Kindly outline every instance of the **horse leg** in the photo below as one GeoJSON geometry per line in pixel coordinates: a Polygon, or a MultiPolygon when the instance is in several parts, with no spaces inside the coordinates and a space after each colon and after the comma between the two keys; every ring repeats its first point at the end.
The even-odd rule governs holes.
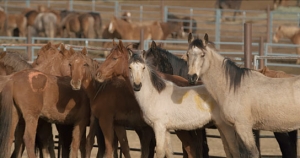
{"type": "Polygon", "coordinates": [[[25,124],[25,129],[23,138],[24,140],[25,145],[27,152],[29,158],[34,158],[36,157],[34,149],[35,139],[36,135],[36,131],[38,123],[38,116],[24,116],[25,124]]]}
{"type": "Polygon", "coordinates": [[[156,139],[156,157],[159,158],[164,158],[165,156],[165,147],[166,135],[166,131],[167,131],[165,127],[163,125],[155,123],[154,126],[153,126],[156,139]]]}
{"type": "Polygon", "coordinates": [[[95,121],[94,125],[95,124],[96,135],[97,139],[98,150],[97,154],[97,158],[101,158],[104,157],[105,151],[105,142],[103,133],[99,125],[98,119],[95,118],[94,122],[95,121]]]}
{"type": "Polygon", "coordinates": [[[129,158],[131,157],[130,154],[130,150],[127,137],[126,132],[126,128],[125,130],[124,126],[120,126],[116,125],[114,127],[115,132],[119,142],[120,142],[121,149],[123,154],[125,158],[129,158]]]}
{"type": "Polygon", "coordinates": [[[291,141],[290,137],[288,133],[282,133],[274,132],[275,137],[278,143],[282,154],[282,158],[295,158],[297,157],[296,148],[294,148],[293,143],[291,141]]]}
{"type": "Polygon", "coordinates": [[[70,146],[72,139],[72,134],[71,134],[73,130],[73,125],[66,125],[56,124],[56,127],[59,134],[59,142],[60,146],[59,144],[60,153],[58,153],[59,155],[59,157],[66,158],[64,157],[69,157],[70,151],[70,146]]]}
{"type": "Polygon", "coordinates": [[[298,130],[293,130],[295,131],[288,132],[288,134],[290,138],[290,142],[292,143],[292,147],[296,156],[297,156],[297,149],[298,135],[298,130]]]}
{"type": "MultiPolygon", "coordinates": [[[[43,158],[46,158],[50,156],[50,152],[54,153],[54,147],[50,149],[53,150],[53,151],[49,151],[49,148],[51,145],[51,143],[54,143],[53,140],[52,128],[51,123],[49,123],[41,119],[39,119],[37,129],[37,136],[36,138],[39,143],[38,143],[41,147],[41,153],[39,153],[43,155],[43,158]]],[[[53,144],[52,144],[53,147],[55,145],[53,144]]]]}
{"type": "Polygon", "coordinates": [[[86,154],[86,130],[85,130],[82,135],[80,143],[80,147],[81,157],[84,158],[86,154]]]}
{"type": "Polygon", "coordinates": [[[154,140],[155,136],[152,128],[150,127],[143,127],[145,128],[135,130],[140,140],[141,148],[141,158],[153,158],[154,154],[155,142],[154,145],[152,144],[154,140]]]}
{"type": "Polygon", "coordinates": [[[169,158],[173,157],[173,154],[171,141],[170,132],[166,130],[165,135],[165,145],[166,157],[169,158]]]}
{"type": "Polygon", "coordinates": [[[245,125],[242,123],[236,123],[235,125],[235,129],[244,146],[248,153],[248,157],[258,158],[259,156],[259,152],[256,146],[255,140],[252,131],[252,127],[250,126],[245,125]]]}
{"type": "Polygon", "coordinates": [[[196,156],[195,149],[192,143],[193,141],[191,137],[191,136],[188,131],[178,130],[175,131],[175,132],[178,138],[179,138],[182,143],[184,150],[186,153],[188,158],[195,158],[196,156]]]}
{"type": "Polygon", "coordinates": [[[96,126],[95,117],[92,115],[91,114],[90,121],[90,126],[89,133],[86,139],[87,139],[86,142],[86,156],[84,157],[89,158],[90,158],[92,147],[93,149],[94,140],[96,133],[96,126]]]}
{"type": "Polygon", "coordinates": [[[24,150],[24,146],[23,137],[25,128],[25,124],[23,120],[21,119],[20,119],[15,131],[15,142],[14,140],[15,147],[12,155],[11,158],[21,158],[24,150]]]}
{"type": "Polygon", "coordinates": [[[105,145],[106,149],[105,152],[105,156],[103,157],[109,158],[113,158],[114,152],[113,139],[114,141],[113,118],[110,116],[106,116],[108,117],[103,116],[105,117],[99,119],[99,124],[104,136],[105,145]]]}
{"type": "Polygon", "coordinates": [[[83,135],[83,133],[85,133],[87,122],[88,121],[83,120],[78,123],[74,125],[74,127],[72,135],[71,149],[70,156],[72,158],[77,158],[78,152],[80,146],[80,142],[83,135]]]}

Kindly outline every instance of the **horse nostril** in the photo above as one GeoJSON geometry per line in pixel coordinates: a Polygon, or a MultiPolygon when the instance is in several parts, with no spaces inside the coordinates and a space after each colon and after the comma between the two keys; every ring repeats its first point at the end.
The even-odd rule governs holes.
{"type": "Polygon", "coordinates": [[[135,91],[139,91],[141,89],[142,85],[142,83],[136,84],[135,82],[133,87],[135,91]]]}
{"type": "Polygon", "coordinates": [[[188,75],[188,80],[190,84],[195,84],[197,80],[198,77],[197,74],[192,74],[194,75],[188,75]]]}

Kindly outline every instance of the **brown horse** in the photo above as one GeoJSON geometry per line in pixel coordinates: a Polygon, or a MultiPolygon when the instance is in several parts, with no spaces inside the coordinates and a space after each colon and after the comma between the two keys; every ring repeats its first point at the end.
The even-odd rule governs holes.
{"type": "MultiPolygon", "coordinates": [[[[0,115],[8,120],[7,126],[12,128],[6,128],[3,126],[0,127],[10,131],[12,131],[8,133],[14,133],[17,121],[21,113],[26,125],[24,135],[24,141],[29,157],[35,157],[34,152],[33,145],[35,138],[37,120],[38,116],[51,122],[66,124],[74,124],[73,137],[71,149],[71,157],[77,157],[77,153],[82,135],[89,120],[89,115],[90,111],[88,106],[86,106],[88,99],[83,91],[74,92],[68,83],[71,79],[67,77],[59,77],[46,74],[37,70],[28,69],[13,74],[8,77],[10,79],[4,87],[8,89],[2,92],[2,108],[1,112],[5,112],[5,107],[9,108],[6,110],[14,110],[13,115],[8,116],[0,115]],[[14,85],[23,85],[21,90],[25,90],[25,93],[19,90],[11,90],[18,88],[14,85]],[[14,106],[12,106],[12,101],[14,101],[14,106]],[[24,80],[24,78],[28,78],[28,80],[24,80]],[[21,75],[23,79],[19,78],[21,75]],[[53,94],[59,94],[57,95],[51,95],[53,94]]],[[[12,141],[12,134],[11,134],[6,137],[2,138],[2,142],[3,158],[9,153],[9,148],[12,141]],[[5,147],[5,144],[9,146],[5,147]]],[[[42,67],[38,66],[37,69],[42,67]]]]}
{"type": "MultiPolygon", "coordinates": [[[[121,76],[115,76],[112,74],[112,79],[100,84],[94,80],[94,73],[97,68],[94,64],[93,60],[86,56],[87,52],[84,48],[81,54],[77,53],[72,56],[70,60],[71,71],[72,77],[71,84],[74,90],[84,89],[91,100],[91,110],[92,114],[98,121],[104,136],[106,151],[106,157],[113,157],[113,153],[114,145],[113,146],[114,134],[113,129],[117,127],[121,128],[130,127],[136,130],[140,138],[142,149],[142,153],[141,157],[153,157],[153,155],[149,155],[149,147],[151,139],[153,139],[154,135],[152,128],[145,123],[140,113],[140,109],[133,95],[133,91],[126,85],[127,80],[121,76]]],[[[123,54],[128,51],[121,42],[119,45],[115,44],[106,60],[108,61],[113,60],[117,60],[118,57],[123,58],[123,54]]],[[[128,157],[131,155],[126,155],[124,156],[128,157]]],[[[154,150],[154,147],[150,149],[154,150]]]]}
{"type": "MultiPolygon", "coordinates": [[[[299,45],[300,43],[300,28],[296,26],[286,26],[282,25],[282,26],[277,27],[273,36],[274,43],[275,42],[280,42],[278,41],[282,38],[289,38],[293,44],[299,45]]],[[[297,47],[296,50],[296,54],[299,55],[300,55],[300,47],[297,47]]],[[[300,64],[300,59],[297,59],[297,64],[300,64]]]]}

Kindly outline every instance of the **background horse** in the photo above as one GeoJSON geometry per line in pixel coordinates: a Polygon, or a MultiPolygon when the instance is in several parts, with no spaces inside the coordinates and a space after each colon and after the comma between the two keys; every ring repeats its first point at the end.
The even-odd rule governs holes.
{"type": "Polygon", "coordinates": [[[252,132],[252,129],[261,130],[267,130],[277,132],[286,132],[300,128],[300,121],[297,116],[299,113],[300,101],[297,99],[300,93],[297,87],[299,87],[299,77],[283,78],[277,78],[275,79],[267,77],[256,71],[238,67],[235,63],[219,54],[213,49],[207,46],[208,40],[208,35],[205,33],[204,40],[198,39],[193,39],[192,35],[190,34],[188,39],[189,45],[187,53],[189,66],[189,81],[193,83],[201,77],[201,79],[210,93],[218,102],[221,110],[220,113],[223,117],[223,120],[234,127],[237,134],[243,143],[247,152],[248,157],[259,157],[259,153],[255,144],[252,132]]]}
{"type": "MultiPolygon", "coordinates": [[[[273,36],[274,43],[275,42],[280,42],[278,41],[282,38],[289,38],[292,43],[298,45],[300,44],[300,28],[296,26],[286,26],[282,25],[282,26],[277,27],[273,36]]],[[[297,47],[296,50],[296,54],[299,55],[300,55],[300,47],[297,47]]],[[[300,59],[297,59],[297,60],[296,64],[300,64],[300,59]]]]}
{"type": "Polygon", "coordinates": [[[34,21],[34,25],[35,31],[33,34],[34,34],[46,37],[53,38],[55,37],[57,29],[57,25],[58,21],[57,17],[54,13],[48,12],[44,12],[46,13],[39,13],[36,17],[34,21]]]}
{"type": "Polygon", "coordinates": [[[241,6],[242,0],[216,0],[216,2],[215,7],[219,9],[223,9],[226,8],[230,9],[234,9],[234,10],[233,17],[234,15],[233,20],[235,21],[236,16],[241,6]]]}
{"type": "Polygon", "coordinates": [[[25,37],[27,32],[26,27],[27,21],[26,17],[25,17],[21,14],[7,14],[7,16],[4,25],[4,29],[6,33],[6,35],[11,37],[16,35],[14,33],[14,31],[18,32],[17,36],[21,37],[25,37]]]}

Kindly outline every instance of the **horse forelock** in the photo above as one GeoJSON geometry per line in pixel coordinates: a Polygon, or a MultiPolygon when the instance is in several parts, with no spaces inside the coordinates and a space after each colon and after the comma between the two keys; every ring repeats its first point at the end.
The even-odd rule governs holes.
{"type": "Polygon", "coordinates": [[[227,82],[228,83],[229,81],[229,89],[233,88],[234,90],[234,92],[238,89],[241,83],[243,78],[245,75],[249,75],[249,73],[251,70],[247,68],[241,68],[238,66],[231,60],[227,58],[224,58],[223,63],[223,67],[224,69],[227,82]]]}

